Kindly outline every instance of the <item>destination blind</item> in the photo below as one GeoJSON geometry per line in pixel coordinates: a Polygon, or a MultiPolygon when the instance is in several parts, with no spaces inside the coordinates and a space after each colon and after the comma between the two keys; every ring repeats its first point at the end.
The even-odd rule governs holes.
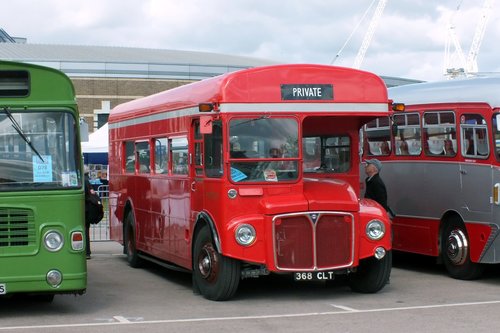
{"type": "Polygon", "coordinates": [[[333,85],[329,84],[281,84],[281,94],[282,100],[333,100],[333,85]]]}

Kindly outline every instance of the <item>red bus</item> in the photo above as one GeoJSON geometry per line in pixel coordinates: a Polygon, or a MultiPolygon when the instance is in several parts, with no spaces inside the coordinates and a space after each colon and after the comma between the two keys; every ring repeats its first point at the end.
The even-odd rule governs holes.
{"type": "Polygon", "coordinates": [[[389,206],[398,214],[393,221],[394,238],[393,249],[436,257],[445,265],[450,276],[459,279],[474,279],[480,277],[485,265],[499,263],[500,257],[496,255],[500,249],[499,201],[500,178],[500,78],[475,78],[468,79],[406,85],[389,89],[389,95],[395,101],[407,104],[405,112],[394,114],[392,119],[385,117],[374,120],[365,126],[365,156],[380,158],[384,165],[383,178],[387,186],[389,206]]]}
{"type": "Polygon", "coordinates": [[[226,300],[234,295],[241,279],[286,272],[297,280],[329,280],[340,274],[348,275],[351,289],[362,292],[377,292],[387,283],[392,265],[390,220],[384,210],[374,201],[359,199],[359,131],[364,123],[392,112],[384,82],[374,74],[351,69],[317,65],[279,65],[239,71],[200,81],[123,104],[113,109],[109,118],[109,197],[111,238],[122,243],[130,265],[137,268],[143,260],[150,260],[167,267],[192,271],[194,291],[211,300],[226,300]]]}

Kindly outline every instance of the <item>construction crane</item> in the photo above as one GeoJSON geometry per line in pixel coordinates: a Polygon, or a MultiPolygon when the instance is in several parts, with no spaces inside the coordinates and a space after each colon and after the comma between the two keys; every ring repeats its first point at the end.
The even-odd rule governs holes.
{"type": "Polygon", "coordinates": [[[471,46],[469,50],[468,56],[466,59],[456,33],[456,28],[454,24],[455,17],[459,10],[463,1],[461,0],[457,6],[449,21],[447,38],[445,44],[444,75],[449,78],[453,78],[461,76],[468,76],[475,75],[478,71],[477,58],[482,41],[485,33],[486,25],[492,9],[494,0],[485,0],[483,4],[481,16],[477,24],[475,32],[471,46]],[[459,66],[457,67],[452,67],[453,62],[459,66]],[[452,44],[454,48],[454,52],[452,52],[452,44]]]}
{"type": "Polygon", "coordinates": [[[484,1],[480,19],[476,27],[476,29],[469,53],[467,58],[466,67],[466,73],[477,73],[478,71],[477,56],[485,33],[486,27],[492,8],[493,4],[493,0],[486,0],[484,1]]]}
{"type": "MultiPolygon", "coordinates": [[[[366,33],[360,49],[359,50],[354,62],[353,68],[360,68],[361,64],[363,60],[372,38],[376,27],[377,26],[386,4],[388,0],[379,0],[378,4],[375,10],[368,29],[366,33]]],[[[374,4],[378,0],[373,0],[369,6],[366,10],[358,23],[345,42],[335,56],[331,63],[334,64],[357,30],[361,24],[374,4]]]]}
{"type": "Polygon", "coordinates": [[[378,24],[388,0],[379,0],[373,16],[370,23],[367,31],[365,35],[361,46],[356,57],[354,62],[353,67],[359,69],[363,60],[367,50],[371,42],[373,35],[378,24]]]}

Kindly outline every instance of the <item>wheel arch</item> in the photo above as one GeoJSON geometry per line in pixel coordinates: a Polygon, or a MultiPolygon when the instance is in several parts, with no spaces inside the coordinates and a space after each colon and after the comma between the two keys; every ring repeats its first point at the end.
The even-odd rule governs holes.
{"type": "Polygon", "coordinates": [[[191,250],[193,254],[194,248],[194,241],[200,229],[204,226],[208,226],[217,252],[221,253],[221,245],[220,240],[215,223],[211,216],[207,212],[203,211],[197,214],[193,229],[191,245],[191,250]]]}

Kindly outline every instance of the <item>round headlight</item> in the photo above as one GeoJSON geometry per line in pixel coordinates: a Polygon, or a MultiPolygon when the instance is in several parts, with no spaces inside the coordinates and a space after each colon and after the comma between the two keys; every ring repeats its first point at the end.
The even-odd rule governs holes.
{"type": "Polygon", "coordinates": [[[46,278],[46,280],[49,285],[55,288],[59,286],[61,284],[62,280],[62,275],[60,271],[56,270],[51,270],[47,273],[46,278]]]}
{"type": "Polygon", "coordinates": [[[237,227],[235,233],[235,238],[239,245],[248,246],[252,244],[255,240],[256,238],[256,234],[255,230],[252,225],[246,224],[244,224],[237,227]]]}
{"type": "Polygon", "coordinates": [[[63,237],[59,232],[55,231],[50,231],[45,234],[44,239],[44,244],[47,250],[54,252],[59,250],[63,247],[64,241],[63,237]]]}
{"type": "Polygon", "coordinates": [[[378,220],[372,220],[367,224],[366,229],[366,234],[370,239],[374,240],[378,240],[382,238],[385,234],[385,228],[384,223],[378,220]]]}

